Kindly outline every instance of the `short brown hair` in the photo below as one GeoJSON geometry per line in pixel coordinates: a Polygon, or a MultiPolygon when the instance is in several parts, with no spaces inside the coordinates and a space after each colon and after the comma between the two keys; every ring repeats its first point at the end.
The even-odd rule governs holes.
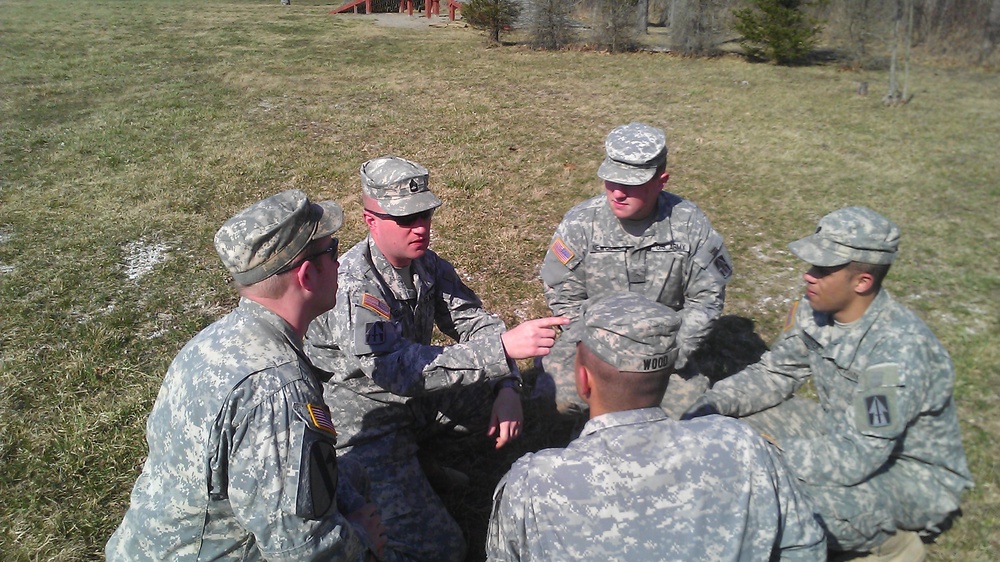
{"type": "Polygon", "coordinates": [[[892,264],[873,264],[853,261],[849,263],[847,267],[852,274],[856,274],[865,273],[871,275],[873,279],[875,290],[880,289],[883,281],[887,275],[892,264]]]}

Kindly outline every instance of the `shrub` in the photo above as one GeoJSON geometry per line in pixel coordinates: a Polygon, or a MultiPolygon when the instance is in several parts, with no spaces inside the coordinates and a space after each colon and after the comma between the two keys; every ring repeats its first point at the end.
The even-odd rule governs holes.
{"type": "Polygon", "coordinates": [[[671,23],[670,25],[671,47],[674,51],[689,55],[711,55],[719,51],[717,47],[723,35],[729,32],[729,16],[734,0],[673,0],[670,10],[671,23]]]}
{"type": "Polygon", "coordinates": [[[734,10],[735,30],[742,35],[740,43],[747,55],[772,60],[780,64],[790,64],[804,59],[813,50],[820,28],[817,21],[805,16],[802,10],[806,3],[802,0],[750,0],[751,7],[734,10]]]}
{"type": "Polygon", "coordinates": [[[571,24],[571,14],[576,2],[572,0],[533,0],[530,4],[530,17],[529,30],[532,44],[539,49],[558,50],[572,43],[575,39],[571,24]]]}
{"type": "Polygon", "coordinates": [[[470,0],[462,5],[462,17],[470,25],[475,28],[485,30],[490,44],[499,44],[499,37],[500,31],[510,29],[520,14],[520,4],[514,0],[470,0]]]}
{"type": "Polygon", "coordinates": [[[638,46],[636,23],[639,4],[638,0],[598,0],[595,11],[594,40],[597,46],[605,48],[612,52],[618,52],[635,50],[638,46]]]}

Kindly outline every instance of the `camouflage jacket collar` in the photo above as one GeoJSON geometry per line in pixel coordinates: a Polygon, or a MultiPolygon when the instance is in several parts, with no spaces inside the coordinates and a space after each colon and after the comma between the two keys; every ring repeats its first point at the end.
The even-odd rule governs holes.
{"type": "Polygon", "coordinates": [[[807,306],[799,318],[803,333],[814,341],[820,348],[823,356],[833,361],[842,369],[849,369],[853,363],[862,341],[892,301],[887,290],[883,287],[863,315],[846,330],[835,330],[833,319],[831,315],[814,311],[808,305],[808,300],[802,299],[807,306]]]}
{"type": "Polygon", "coordinates": [[[664,410],[658,406],[651,408],[647,408],[612,412],[590,419],[585,425],[580,436],[589,435],[608,428],[642,424],[670,419],[664,410]]]}

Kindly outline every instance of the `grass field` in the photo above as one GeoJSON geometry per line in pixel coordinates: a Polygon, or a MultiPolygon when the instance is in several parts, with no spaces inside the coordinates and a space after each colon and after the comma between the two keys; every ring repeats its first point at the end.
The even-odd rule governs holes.
{"type": "Polygon", "coordinates": [[[119,521],[145,454],[144,423],[167,365],[185,341],[236,303],[210,240],[222,221],[255,200],[290,187],[343,202],[348,220],[340,236],[346,246],[362,238],[357,168],[366,159],[393,152],[430,168],[432,188],[447,203],[435,217],[434,248],[455,264],[488,305],[511,325],[546,313],[537,272],[551,233],[566,209],[602,189],[595,175],[605,133],[618,124],[638,119],[666,128],[670,152],[668,188],[697,202],[725,237],[738,271],[728,292],[727,313],[752,320],[762,339],[770,342],[799,287],[801,268],[784,244],[810,232],[821,215],[840,206],[859,203],[881,211],[903,226],[903,248],[886,286],[927,321],[953,355],[964,441],[977,486],[964,499],[964,516],[930,548],[931,560],[988,561],[1000,553],[1000,414],[1000,237],[1000,75],[975,70],[916,64],[909,105],[887,109],[878,102],[888,81],[884,72],[847,73],[834,66],[791,68],[749,64],[736,57],[701,60],[646,53],[612,56],[597,52],[535,52],[516,45],[486,50],[481,35],[463,28],[398,29],[374,26],[369,18],[326,15],[331,6],[313,2],[154,0],[0,0],[0,413],[0,560],[93,560],[119,521]],[[872,95],[856,95],[858,82],[868,81],[872,95]]]}

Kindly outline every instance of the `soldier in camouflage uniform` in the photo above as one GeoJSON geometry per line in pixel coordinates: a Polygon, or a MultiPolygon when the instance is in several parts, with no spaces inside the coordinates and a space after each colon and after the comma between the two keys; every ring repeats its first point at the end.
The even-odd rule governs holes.
{"type": "Polygon", "coordinates": [[[366,162],[361,166],[364,218],[370,234],[344,255],[336,308],[314,321],[307,336],[307,353],[319,365],[336,374],[327,387],[326,399],[340,425],[340,447],[367,467],[372,481],[373,499],[380,507],[388,536],[387,556],[391,559],[436,561],[463,560],[466,547],[461,530],[430,485],[417,459],[419,440],[449,419],[470,428],[488,427],[499,448],[521,432],[520,374],[514,361],[546,353],[554,342],[555,326],[567,321],[556,318],[530,320],[508,331],[500,318],[485,311],[479,298],[460,279],[453,266],[428,248],[432,213],[442,203],[428,188],[428,171],[418,164],[391,155],[366,162]],[[434,325],[458,343],[449,346],[431,345],[434,325]]]}
{"type": "Polygon", "coordinates": [[[217,252],[236,282],[241,298],[239,307],[198,334],[181,350],[169,368],[147,422],[148,457],[133,490],[130,508],[106,547],[107,560],[366,560],[383,549],[386,539],[374,505],[368,504],[360,491],[346,484],[361,484],[357,465],[338,471],[335,429],[322,397],[321,374],[310,365],[301,347],[308,322],[333,306],[337,280],[337,239],[330,236],[342,225],[342,210],[335,202],[311,203],[303,192],[292,189],[258,202],[227,221],[214,236],[217,252]]]}
{"type": "MultiPolygon", "coordinates": [[[[638,122],[612,129],[605,142],[606,156],[597,173],[604,181],[605,192],[574,207],[565,216],[555,232],[541,269],[545,297],[553,313],[576,321],[585,300],[619,292],[640,293],[681,313],[682,323],[677,337],[679,349],[676,371],[663,407],[676,419],[690,402],[708,387],[708,379],[698,373],[690,358],[722,312],[726,285],[734,269],[720,234],[713,229],[708,219],[695,204],[662,189],[670,176],[665,170],[668,155],[664,131],[638,122]]],[[[573,386],[573,338],[565,338],[542,361],[543,370],[555,382],[557,403],[562,407],[582,404],[573,386]]]]}
{"type": "Polygon", "coordinates": [[[832,550],[869,552],[869,560],[924,560],[924,547],[918,535],[935,535],[958,509],[962,491],[973,486],[961,441],[953,396],[954,373],[948,354],[927,326],[913,313],[893,299],[880,285],[897,253],[899,230],[895,224],[867,207],[847,207],[824,216],[814,234],[788,245],[792,252],[812,266],[805,275],[806,295],[789,312],[783,334],[759,362],[720,382],[695,403],[685,417],[716,411],[733,416],[748,416],[746,420],[776,439],[794,476],[799,479],[823,521],[832,550]],[[811,375],[820,403],[792,395],[811,375]]]}
{"type": "Polygon", "coordinates": [[[744,424],[718,415],[687,422],[673,421],[660,406],[678,351],[675,339],[683,323],[678,313],[643,296],[626,292],[588,301],[574,335],[580,337],[575,366],[576,386],[591,415],[580,436],[564,449],[550,449],[521,457],[496,488],[487,541],[488,561],[557,560],[594,561],[623,560],[697,561],[825,560],[825,537],[810,507],[789,476],[777,450],[744,424]]]}

